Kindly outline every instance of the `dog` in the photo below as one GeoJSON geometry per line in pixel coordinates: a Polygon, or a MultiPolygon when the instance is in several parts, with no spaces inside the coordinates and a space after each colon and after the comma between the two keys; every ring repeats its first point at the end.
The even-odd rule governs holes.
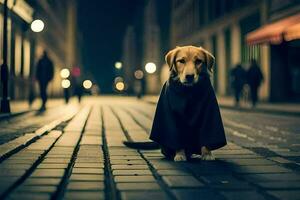
{"type": "MultiPolygon", "coordinates": [[[[202,160],[214,160],[215,158],[212,153],[212,150],[220,148],[226,145],[226,141],[224,129],[220,114],[218,104],[213,89],[211,85],[209,76],[213,71],[215,60],[214,56],[202,47],[188,46],[177,47],[166,54],[165,60],[170,70],[170,75],[169,79],[163,86],[157,106],[150,136],[150,139],[160,146],[162,152],[166,158],[176,161],[186,161],[191,158],[193,154],[200,154],[202,160]]],[[[124,144],[133,147],[138,147],[139,145],[128,142],[124,144]]]]}

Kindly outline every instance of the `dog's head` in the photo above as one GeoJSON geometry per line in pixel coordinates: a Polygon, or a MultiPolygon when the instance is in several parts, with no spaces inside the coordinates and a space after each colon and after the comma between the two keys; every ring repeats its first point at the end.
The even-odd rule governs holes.
{"type": "Polygon", "coordinates": [[[170,68],[172,78],[179,80],[182,84],[187,85],[192,85],[198,81],[199,73],[205,70],[212,71],[215,60],[214,56],[202,47],[188,46],[184,46],[182,47],[177,47],[166,54],[165,58],[166,62],[170,68]]]}

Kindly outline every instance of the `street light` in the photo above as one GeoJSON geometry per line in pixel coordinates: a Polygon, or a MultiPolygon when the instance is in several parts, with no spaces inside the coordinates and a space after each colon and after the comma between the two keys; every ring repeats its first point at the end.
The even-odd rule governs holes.
{"type": "Polygon", "coordinates": [[[150,62],[145,65],[145,69],[147,73],[152,74],[156,71],[156,65],[152,62],[150,62]]]}
{"type": "Polygon", "coordinates": [[[62,80],[61,84],[62,88],[66,89],[70,87],[71,85],[70,81],[67,79],[63,79],[65,80],[62,80]]]}
{"type": "Polygon", "coordinates": [[[90,89],[92,86],[92,81],[88,80],[85,80],[83,83],[83,87],[86,89],[90,89]]]}
{"type": "Polygon", "coordinates": [[[117,69],[121,69],[122,67],[122,62],[116,62],[115,65],[116,70],[117,69]]]}
{"type": "Polygon", "coordinates": [[[125,85],[124,82],[117,82],[115,86],[117,90],[121,92],[122,91],[125,89],[125,85]]]}
{"type": "Polygon", "coordinates": [[[31,26],[31,30],[34,32],[41,32],[44,28],[44,22],[42,20],[38,19],[37,19],[33,21],[32,20],[31,26]]]}
{"type": "Polygon", "coordinates": [[[61,78],[65,79],[69,77],[70,76],[70,72],[69,69],[65,68],[61,70],[60,73],[61,78]]]}
{"type": "Polygon", "coordinates": [[[9,74],[7,62],[7,46],[8,42],[7,33],[7,16],[8,8],[7,6],[8,0],[4,0],[4,5],[3,3],[4,8],[3,13],[4,13],[3,22],[3,63],[1,66],[1,72],[2,90],[2,95],[0,112],[3,113],[10,113],[10,105],[8,95],[8,78],[9,74]]]}

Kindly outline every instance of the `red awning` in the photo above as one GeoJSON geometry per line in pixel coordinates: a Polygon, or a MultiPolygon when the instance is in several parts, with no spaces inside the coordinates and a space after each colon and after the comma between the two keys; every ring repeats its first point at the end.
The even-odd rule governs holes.
{"type": "Polygon", "coordinates": [[[247,44],[251,45],[260,44],[264,43],[279,44],[284,40],[289,41],[297,39],[300,39],[300,14],[296,14],[298,15],[291,16],[275,22],[265,25],[260,28],[247,34],[246,36],[246,40],[247,44]]]}

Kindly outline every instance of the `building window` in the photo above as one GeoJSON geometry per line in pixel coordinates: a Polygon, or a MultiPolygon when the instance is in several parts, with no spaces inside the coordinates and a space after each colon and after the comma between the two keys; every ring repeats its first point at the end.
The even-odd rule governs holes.
{"type": "Polygon", "coordinates": [[[22,64],[21,60],[22,56],[22,38],[20,34],[16,33],[15,38],[15,74],[16,76],[20,76],[21,74],[22,68],[22,64]]]}
{"type": "Polygon", "coordinates": [[[23,42],[24,57],[23,58],[23,68],[24,66],[23,71],[24,77],[29,77],[30,73],[30,43],[26,38],[23,42]]]}

